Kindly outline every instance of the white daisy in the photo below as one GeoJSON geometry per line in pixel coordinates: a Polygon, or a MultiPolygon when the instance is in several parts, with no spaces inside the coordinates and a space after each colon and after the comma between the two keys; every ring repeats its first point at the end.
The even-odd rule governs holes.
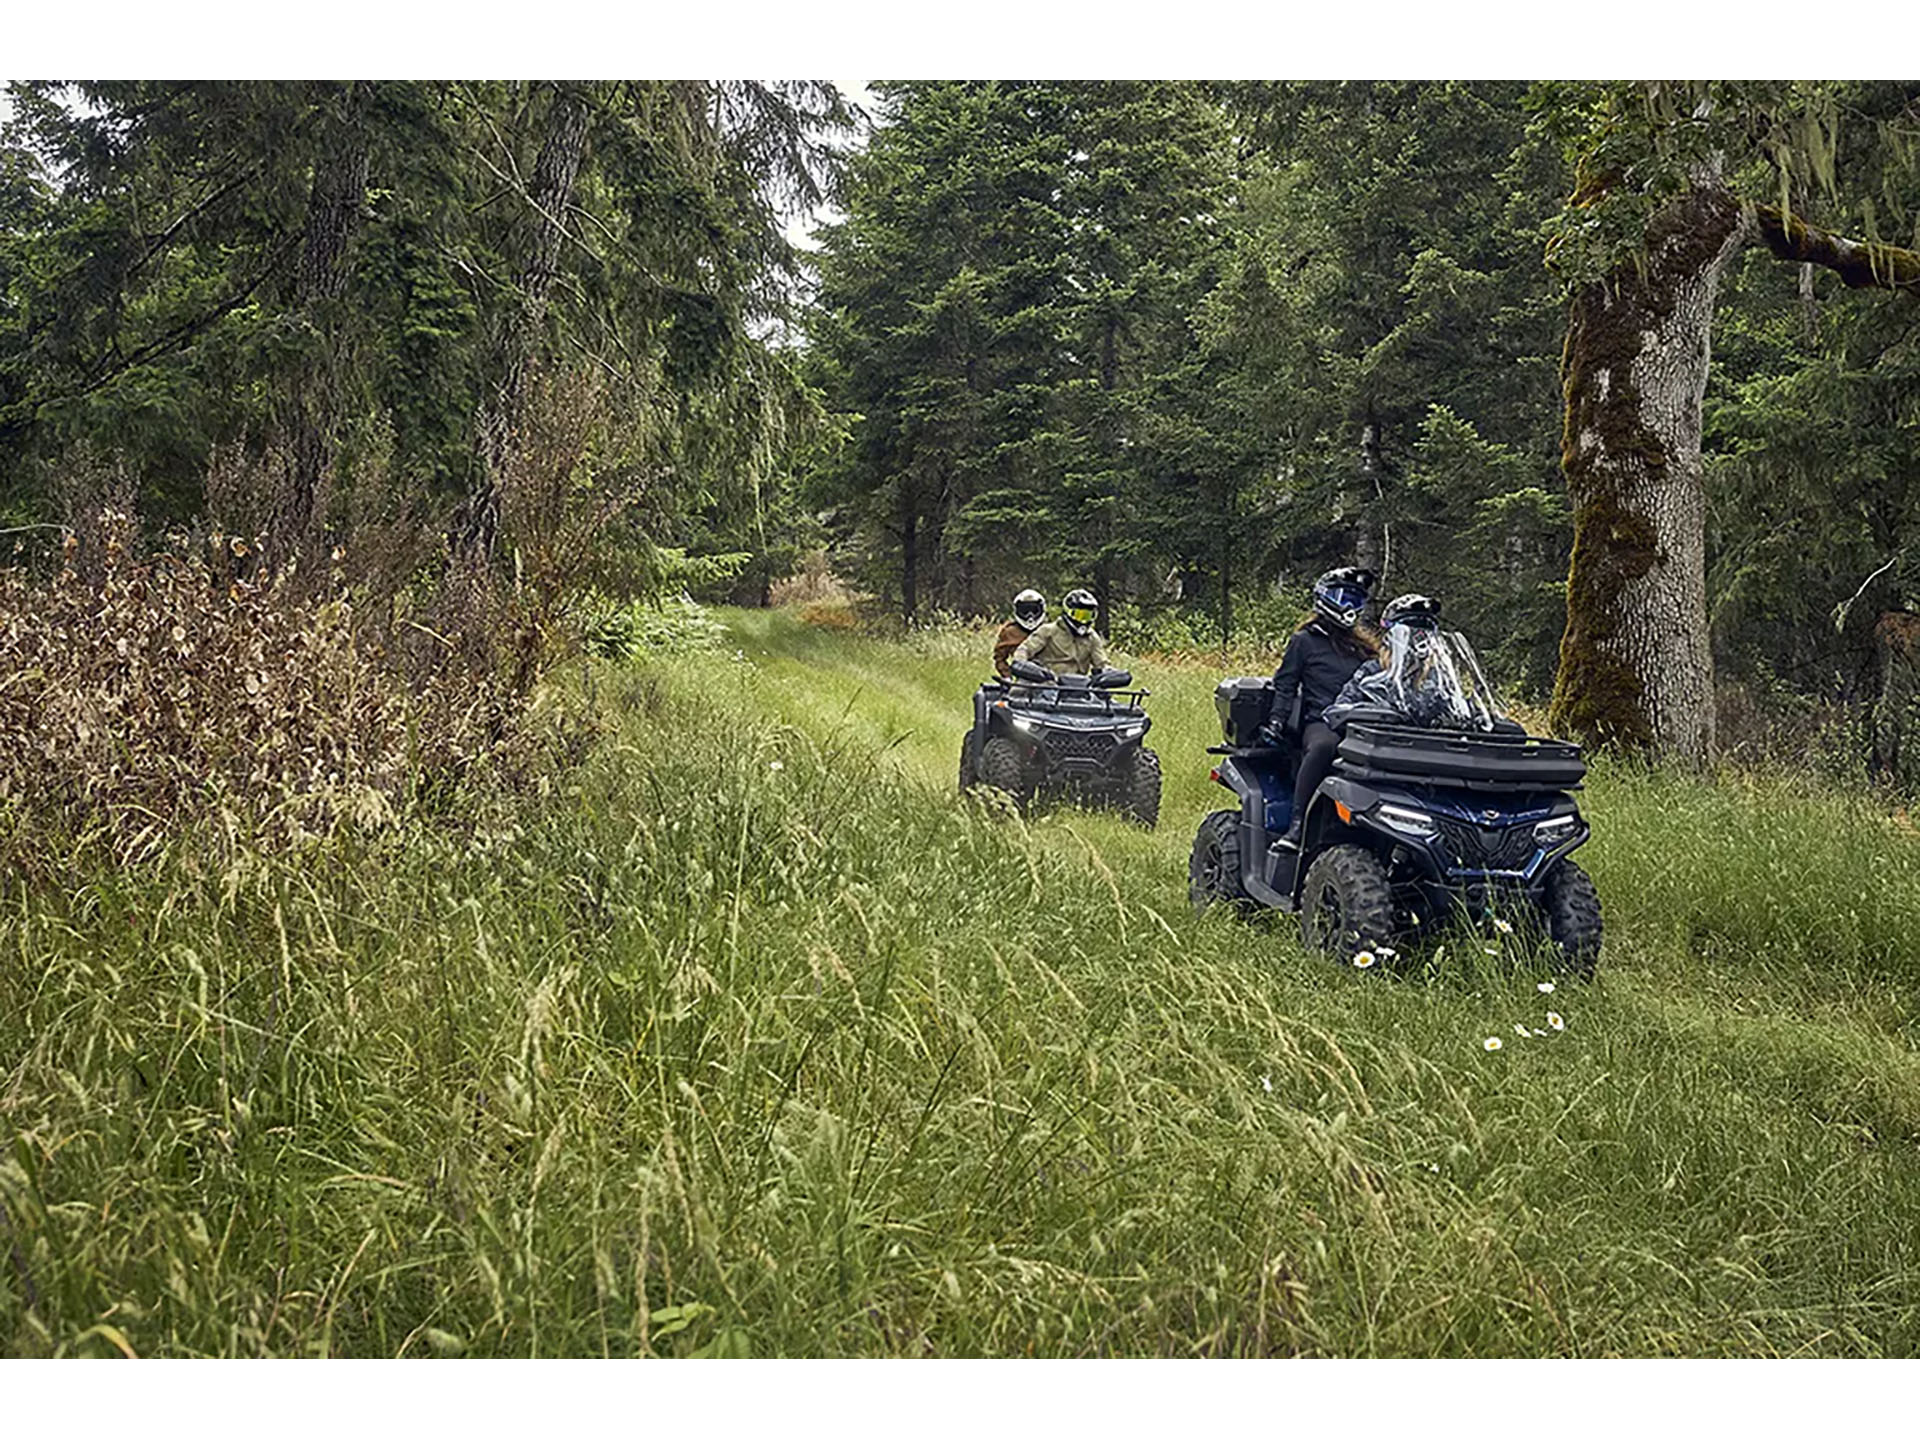
{"type": "Polygon", "coordinates": [[[776,759],[768,763],[768,771],[776,773],[782,771],[784,766],[782,761],[776,759]]]}
{"type": "Polygon", "coordinates": [[[1547,1024],[1553,1031],[1563,1031],[1565,1027],[1564,1019],[1558,1013],[1550,1011],[1546,1015],[1547,1024]]]}
{"type": "Polygon", "coordinates": [[[1365,969],[1375,965],[1377,957],[1372,950],[1362,950],[1355,953],[1351,962],[1355,968],[1365,969]]]}
{"type": "Polygon", "coordinates": [[[1490,1052],[1499,1050],[1503,1048],[1503,1042],[1498,1036],[1487,1036],[1483,1042],[1483,1049],[1490,1052]]]}
{"type": "Polygon", "coordinates": [[[1268,1093],[1272,1093],[1273,1087],[1270,1076],[1263,1075],[1261,1079],[1261,1084],[1264,1091],[1268,1093]]]}
{"type": "Polygon", "coordinates": [[[1494,917],[1492,923],[1495,930],[1504,935],[1513,933],[1513,925],[1502,917],[1494,917]]]}
{"type": "Polygon", "coordinates": [[[1515,1033],[1522,1038],[1527,1038],[1531,1033],[1526,1025],[1516,1022],[1514,1026],[1515,1033]]]}
{"type": "Polygon", "coordinates": [[[1537,992],[1544,994],[1550,994],[1555,992],[1555,984],[1551,981],[1543,981],[1536,985],[1537,992]]]}

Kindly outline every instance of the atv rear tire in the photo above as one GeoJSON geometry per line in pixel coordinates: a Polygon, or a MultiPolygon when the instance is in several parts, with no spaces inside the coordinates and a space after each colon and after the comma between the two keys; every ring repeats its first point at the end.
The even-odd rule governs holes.
{"type": "Polygon", "coordinates": [[[1543,904],[1549,935],[1557,950],[1560,968],[1583,979],[1593,977],[1604,936],[1599,896],[1591,879],[1581,867],[1568,859],[1557,864],[1548,876],[1543,904]]]}
{"type": "Polygon", "coordinates": [[[1161,802],[1162,776],[1159,758],[1155,752],[1142,747],[1135,754],[1124,783],[1123,809],[1144,828],[1151,829],[1157,825],[1161,802]]]}
{"type": "Polygon", "coordinates": [[[1189,862],[1189,898],[1197,913],[1217,904],[1226,905],[1244,913],[1252,906],[1241,879],[1240,812],[1236,810],[1220,810],[1209,814],[1202,820],[1194,840],[1189,862]]]}
{"type": "Polygon", "coordinates": [[[1025,760],[1016,744],[1005,736],[995,736],[988,739],[981,751],[976,772],[979,783],[1004,791],[1018,803],[1024,803],[1028,795],[1025,760]]]}
{"type": "Polygon", "coordinates": [[[1313,861],[1306,878],[1300,910],[1303,937],[1309,948],[1319,949],[1343,962],[1350,962],[1363,952],[1376,953],[1384,945],[1390,945],[1395,934],[1392,892],[1384,869],[1375,854],[1358,845],[1347,844],[1330,847],[1313,861]]]}

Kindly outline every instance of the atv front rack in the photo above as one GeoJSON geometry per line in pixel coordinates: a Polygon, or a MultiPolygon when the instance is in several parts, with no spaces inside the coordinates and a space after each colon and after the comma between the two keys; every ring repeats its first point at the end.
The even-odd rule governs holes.
{"type": "Polygon", "coordinates": [[[1097,689],[1090,686],[1061,686],[1056,682],[1041,682],[996,680],[988,683],[988,689],[997,688],[1004,692],[1006,699],[1018,708],[1084,714],[1142,712],[1142,702],[1153,693],[1145,688],[1097,689]]]}
{"type": "Polygon", "coordinates": [[[1564,791],[1578,788],[1587,771],[1578,744],[1515,733],[1469,733],[1370,723],[1349,725],[1336,753],[1335,771],[1355,780],[1405,784],[1428,783],[1474,789],[1521,791],[1564,791]]]}

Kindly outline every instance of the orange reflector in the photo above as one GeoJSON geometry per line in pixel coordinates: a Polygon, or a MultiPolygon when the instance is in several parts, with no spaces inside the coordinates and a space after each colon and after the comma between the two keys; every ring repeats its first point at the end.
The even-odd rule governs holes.
{"type": "Polygon", "coordinates": [[[1352,817],[1352,812],[1349,806],[1342,801],[1336,800],[1335,810],[1342,823],[1351,823],[1352,817]]]}
{"type": "Polygon", "coordinates": [[[1218,783],[1220,777],[1220,773],[1217,767],[1210,770],[1209,775],[1210,781],[1218,783]]]}

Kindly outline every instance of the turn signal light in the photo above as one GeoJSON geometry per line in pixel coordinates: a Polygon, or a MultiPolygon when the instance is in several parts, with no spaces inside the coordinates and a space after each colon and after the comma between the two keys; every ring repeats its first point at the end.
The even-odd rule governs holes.
{"type": "Polygon", "coordinates": [[[1336,800],[1335,809],[1341,823],[1351,823],[1353,813],[1348,805],[1342,801],[1336,800]]]}

